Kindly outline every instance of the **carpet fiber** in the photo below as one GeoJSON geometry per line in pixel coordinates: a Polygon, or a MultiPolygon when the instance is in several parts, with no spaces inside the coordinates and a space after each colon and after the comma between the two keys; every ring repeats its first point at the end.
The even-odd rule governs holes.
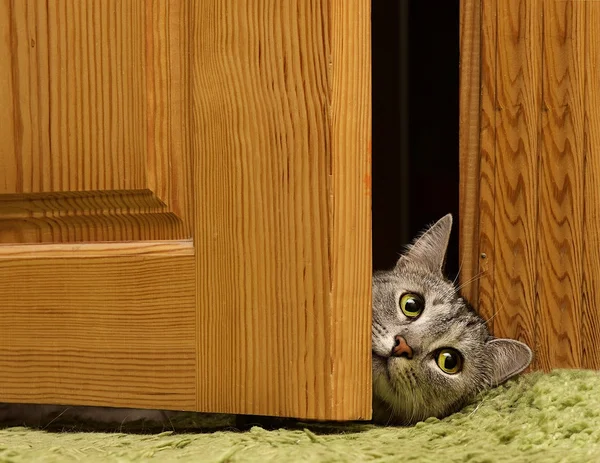
{"type": "Polygon", "coordinates": [[[267,430],[256,426],[244,431],[228,429],[207,432],[214,423],[207,423],[203,432],[166,432],[146,434],[127,432],[114,433],[36,430],[17,427],[0,429],[0,462],[67,462],[71,461],[100,462],[161,461],[262,462],[352,462],[361,461],[400,462],[413,461],[438,463],[449,461],[488,462],[577,462],[600,461],[600,374],[589,371],[570,371],[560,370],[549,374],[531,373],[483,395],[472,405],[444,420],[431,419],[408,428],[381,427],[353,423],[338,425],[307,423],[295,423],[285,429],[267,430]]]}

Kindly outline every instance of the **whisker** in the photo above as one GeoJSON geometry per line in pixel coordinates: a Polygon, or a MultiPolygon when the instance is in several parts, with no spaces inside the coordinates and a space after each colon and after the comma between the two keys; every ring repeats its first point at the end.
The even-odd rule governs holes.
{"type": "Polygon", "coordinates": [[[387,422],[386,421],[386,426],[389,426],[390,422],[391,422],[394,415],[394,412],[393,407],[394,406],[390,405],[387,410],[388,413],[389,411],[389,416],[387,422]]]}
{"type": "Polygon", "coordinates": [[[452,280],[452,285],[454,286],[460,275],[464,261],[459,264],[459,268],[457,273],[453,281],[452,280]]]}
{"type": "Polygon", "coordinates": [[[42,428],[44,430],[54,422],[57,420],[69,410],[70,410],[71,407],[67,407],[58,415],[54,418],[42,428]]]}
{"type": "Polygon", "coordinates": [[[455,293],[459,293],[461,289],[465,287],[467,285],[483,277],[485,273],[485,272],[481,271],[457,287],[453,285],[451,288],[442,294],[441,298],[444,299],[449,295],[455,293]]]}
{"type": "Polygon", "coordinates": [[[499,310],[495,311],[494,311],[493,315],[486,320],[485,319],[485,324],[489,323],[491,321],[498,315],[499,311],[499,310]]]}
{"type": "Polygon", "coordinates": [[[480,272],[476,274],[471,278],[459,285],[455,290],[458,292],[467,285],[483,277],[485,273],[484,271],[480,271],[480,272]]]}
{"type": "Polygon", "coordinates": [[[480,407],[482,406],[486,399],[485,398],[480,401],[472,412],[468,415],[469,417],[479,410],[480,407]]]}
{"type": "Polygon", "coordinates": [[[494,319],[501,311],[505,309],[506,300],[500,302],[500,306],[498,308],[494,308],[494,311],[491,317],[488,318],[485,322],[486,324],[490,321],[494,319]]]}

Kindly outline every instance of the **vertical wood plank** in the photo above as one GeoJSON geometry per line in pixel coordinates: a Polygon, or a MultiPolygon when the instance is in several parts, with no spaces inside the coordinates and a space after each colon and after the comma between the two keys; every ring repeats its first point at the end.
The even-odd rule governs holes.
{"type": "Polygon", "coordinates": [[[238,2],[234,0],[210,0],[191,4],[192,38],[192,146],[196,200],[195,240],[197,246],[199,341],[198,410],[318,418],[352,419],[370,417],[369,309],[370,264],[367,259],[369,238],[366,215],[368,171],[366,144],[370,122],[368,64],[368,1],[332,4],[331,0],[238,2]]]}
{"type": "Polygon", "coordinates": [[[358,1],[349,6],[347,0],[332,0],[330,9],[331,45],[330,103],[331,125],[331,185],[330,220],[331,276],[330,301],[332,313],[330,331],[332,407],[332,417],[340,419],[350,416],[367,418],[370,414],[370,406],[365,407],[365,396],[371,396],[371,335],[364,329],[371,326],[371,254],[371,83],[370,1],[358,1]]]}
{"type": "Polygon", "coordinates": [[[586,13],[585,33],[585,45],[584,68],[586,72],[584,99],[584,133],[583,160],[584,182],[583,231],[583,276],[582,297],[581,364],[582,368],[600,369],[600,279],[599,275],[600,263],[600,196],[600,128],[600,50],[600,2],[585,2],[586,13]]]}
{"type": "Polygon", "coordinates": [[[544,56],[541,154],[539,168],[539,224],[537,241],[539,245],[537,264],[539,273],[536,333],[538,349],[537,356],[538,366],[546,370],[556,367],[579,367],[581,363],[581,340],[580,336],[581,314],[582,260],[583,180],[583,148],[585,63],[584,58],[585,26],[585,2],[558,2],[554,0],[547,0],[544,4],[543,22],[544,26],[544,56]]]}
{"type": "Polygon", "coordinates": [[[481,51],[481,5],[479,0],[461,0],[460,9],[460,100],[459,145],[460,178],[459,205],[460,210],[459,227],[459,242],[460,252],[459,275],[463,295],[469,300],[475,303],[479,293],[479,283],[477,275],[479,271],[479,204],[480,186],[479,137],[481,120],[480,116],[481,106],[480,94],[482,90],[481,85],[480,59],[481,51]]]}
{"type": "Polygon", "coordinates": [[[496,308],[494,304],[494,264],[496,260],[494,245],[495,231],[495,189],[497,109],[497,70],[498,62],[497,17],[497,4],[495,0],[482,2],[481,57],[481,80],[480,149],[478,158],[479,164],[479,195],[477,199],[478,211],[478,233],[475,238],[478,245],[478,271],[471,277],[477,281],[478,295],[476,300],[479,313],[488,321],[488,325],[493,329],[494,315],[496,308]]]}
{"type": "Polygon", "coordinates": [[[327,163],[327,82],[323,73],[325,65],[323,12],[319,3],[274,2],[260,3],[216,0],[193,4],[193,127],[192,150],[195,158],[196,216],[195,236],[198,250],[199,353],[199,410],[224,412],[319,416],[325,414],[330,395],[326,382],[327,358],[325,337],[331,313],[328,306],[329,282],[326,239],[328,230],[327,163]]]}
{"type": "Polygon", "coordinates": [[[180,236],[191,237],[191,165],[189,151],[187,125],[189,102],[189,44],[188,35],[189,19],[186,0],[154,0],[146,2],[145,9],[146,31],[145,56],[147,115],[146,157],[147,187],[166,204],[181,220],[180,236]]]}
{"type": "Polygon", "coordinates": [[[541,101],[542,33],[540,18],[541,1],[512,0],[498,3],[496,32],[498,37],[498,53],[496,74],[497,102],[496,157],[495,169],[494,256],[493,268],[494,294],[494,334],[520,339],[533,347],[536,299],[535,277],[536,273],[537,204],[537,165],[539,129],[539,109],[541,101]]]}
{"type": "MultiPolygon", "coordinates": [[[[3,65],[0,69],[0,101],[2,105],[0,112],[0,141],[0,162],[2,169],[0,176],[0,193],[16,191],[22,181],[22,169],[21,164],[17,156],[17,139],[20,132],[18,112],[19,106],[15,98],[17,91],[14,87],[19,82],[15,77],[15,70],[13,66],[3,65]]],[[[10,0],[0,1],[0,32],[2,39],[0,49],[0,63],[11,63],[15,40],[12,30],[13,19],[10,13],[10,0]]]]}

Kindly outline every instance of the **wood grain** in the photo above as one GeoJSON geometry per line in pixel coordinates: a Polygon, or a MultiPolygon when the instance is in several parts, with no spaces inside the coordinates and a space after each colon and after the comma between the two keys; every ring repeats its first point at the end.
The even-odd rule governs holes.
{"type": "Polygon", "coordinates": [[[84,257],[76,251],[64,251],[61,256],[29,259],[21,255],[0,257],[0,299],[2,303],[0,322],[0,400],[12,402],[96,405],[194,410],[196,403],[196,360],[195,267],[193,256],[148,255],[116,255],[105,257],[84,257]]]}
{"type": "Polygon", "coordinates": [[[498,42],[497,47],[498,58],[495,79],[497,103],[496,157],[494,203],[494,253],[496,257],[494,264],[494,304],[496,313],[494,327],[495,334],[518,339],[533,347],[536,343],[534,338],[536,299],[536,257],[538,190],[537,167],[539,148],[540,107],[541,102],[542,26],[538,13],[543,5],[541,1],[527,2],[515,0],[510,2],[498,2],[497,25],[498,42]]]}
{"type": "Polygon", "coordinates": [[[494,296],[494,280],[496,257],[494,244],[496,235],[495,212],[494,200],[496,189],[496,141],[498,125],[498,98],[496,84],[496,79],[498,64],[498,41],[495,19],[498,13],[498,4],[496,0],[481,3],[481,62],[479,67],[481,84],[480,119],[478,124],[480,131],[478,166],[478,183],[476,203],[478,211],[477,235],[475,235],[475,242],[478,246],[477,267],[471,272],[478,293],[475,299],[479,313],[487,321],[489,328],[493,330],[497,311],[494,296]]]}
{"type": "Polygon", "coordinates": [[[10,39],[1,42],[0,53],[5,59],[1,72],[8,74],[3,80],[8,84],[0,95],[1,118],[11,122],[0,126],[0,164],[8,168],[0,170],[0,193],[21,193],[63,191],[143,189],[146,183],[144,161],[146,147],[145,124],[146,109],[144,77],[144,4],[140,1],[75,2],[67,0],[44,2],[33,0],[13,1],[5,0],[0,3],[0,15],[6,23],[3,29],[10,39]]]}
{"type": "Polygon", "coordinates": [[[0,202],[3,194],[29,194],[149,190],[168,207],[163,215],[155,217],[89,218],[57,218],[58,211],[47,220],[6,221],[6,210],[0,209],[0,242],[39,243],[57,241],[144,239],[178,239],[191,237],[191,219],[190,158],[187,152],[186,118],[188,79],[187,26],[182,0],[80,2],[69,0],[42,2],[35,0],[12,1],[4,0],[0,2],[0,25],[6,38],[0,42],[0,58],[5,64],[0,71],[0,202]]]}
{"type": "Polygon", "coordinates": [[[600,279],[599,275],[600,263],[600,159],[600,94],[600,17],[600,2],[585,2],[585,27],[580,26],[579,32],[585,39],[585,55],[583,59],[585,72],[583,144],[583,165],[584,183],[583,210],[582,291],[581,314],[581,366],[585,368],[600,369],[600,279]]]}
{"type": "Polygon", "coordinates": [[[145,7],[145,64],[147,123],[145,162],[147,188],[163,201],[182,223],[178,231],[171,236],[172,239],[192,237],[193,203],[191,182],[192,174],[192,158],[189,152],[189,142],[188,123],[190,106],[189,57],[189,14],[186,0],[154,0],[142,2],[145,7]]]}
{"type": "Polygon", "coordinates": [[[330,299],[331,314],[328,348],[331,353],[330,365],[331,415],[333,419],[370,418],[370,406],[364,399],[371,396],[371,338],[365,327],[371,327],[371,271],[372,267],[371,222],[371,84],[370,1],[359,1],[349,7],[345,0],[333,0],[329,7],[331,31],[330,111],[331,163],[329,199],[330,227],[329,233],[330,299]]]}
{"type": "Polygon", "coordinates": [[[481,51],[481,3],[470,0],[460,0],[460,87],[459,140],[460,184],[465,186],[459,190],[459,206],[460,210],[459,225],[460,284],[462,288],[462,294],[470,301],[477,302],[479,291],[479,282],[476,276],[479,272],[479,231],[480,163],[479,154],[481,94],[481,76],[479,59],[481,51]]]}
{"type": "Polygon", "coordinates": [[[0,259],[43,259],[52,258],[71,259],[92,258],[102,258],[118,256],[163,256],[167,255],[171,257],[182,256],[191,256],[195,254],[192,240],[176,241],[172,240],[164,241],[153,240],[148,241],[120,242],[116,243],[108,242],[98,243],[66,244],[22,245],[0,246],[0,259]]]}
{"type": "Polygon", "coordinates": [[[195,232],[197,252],[199,331],[198,408],[207,411],[252,413],[326,419],[370,418],[370,234],[368,225],[370,104],[369,49],[369,2],[299,1],[238,2],[234,0],[209,0],[191,3],[192,31],[192,99],[194,109],[191,134],[198,207],[195,232]]]}
{"type": "MultiPolygon", "coordinates": [[[[494,187],[485,194],[487,179],[484,172],[488,156],[484,149],[485,123],[481,122],[482,150],[477,155],[481,164],[479,180],[467,175],[468,182],[477,182],[480,189],[479,224],[467,225],[494,234],[492,249],[494,260],[492,277],[480,280],[479,302],[492,290],[495,314],[494,333],[499,336],[515,337],[535,346],[536,354],[535,368],[547,370],[554,368],[600,368],[598,341],[598,308],[600,300],[597,273],[600,262],[598,230],[600,167],[594,153],[600,149],[600,100],[596,90],[600,83],[600,6],[595,2],[541,0],[532,3],[515,0],[511,2],[498,2],[495,14],[484,14],[490,3],[485,2],[481,26],[482,42],[496,40],[496,67],[491,68],[485,45],[480,56],[483,88],[480,120],[487,119],[486,92],[497,94],[494,187]],[[493,213],[493,222],[485,217],[493,213]]],[[[483,250],[487,238],[482,235],[480,244],[483,250]]],[[[461,186],[465,192],[476,186],[461,186]]]]}
{"type": "Polygon", "coordinates": [[[0,173],[0,241],[20,244],[0,246],[0,400],[11,401],[180,409],[326,419],[362,419],[371,415],[370,288],[371,284],[370,237],[370,1],[348,3],[337,0],[243,2],[215,0],[192,2],[177,0],[82,2],[59,0],[48,2],[0,0],[0,24],[7,40],[0,42],[0,57],[11,64],[0,69],[0,123],[0,164],[8,169],[0,173]]]}
{"type": "Polygon", "coordinates": [[[149,190],[137,190],[111,191],[98,191],[47,193],[11,194],[0,195],[0,244],[19,243],[67,243],[97,241],[122,241],[160,239],[181,239],[186,237],[185,224],[167,205],[149,190]]]}
{"type": "Polygon", "coordinates": [[[564,2],[546,1],[544,5],[544,53],[542,117],[542,143],[538,174],[539,178],[538,267],[538,290],[536,334],[539,345],[537,359],[539,367],[548,370],[557,365],[576,368],[581,366],[581,346],[580,331],[581,327],[582,249],[583,189],[584,109],[585,65],[585,2],[564,2]]]}

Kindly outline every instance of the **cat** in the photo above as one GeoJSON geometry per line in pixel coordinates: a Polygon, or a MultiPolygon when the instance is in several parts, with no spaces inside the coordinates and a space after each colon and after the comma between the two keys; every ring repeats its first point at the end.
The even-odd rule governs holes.
{"type": "MultiPolygon", "coordinates": [[[[458,293],[452,282],[446,279],[442,274],[452,223],[452,216],[448,214],[424,232],[398,261],[394,269],[374,273],[372,291],[373,321],[372,326],[373,419],[376,423],[409,425],[432,416],[441,418],[458,410],[479,392],[499,384],[523,371],[532,360],[531,350],[524,344],[514,340],[493,338],[488,331],[485,322],[458,293]]],[[[141,421],[170,427],[182,412],[98,407],[71,407],[55,405],[0,404],[0,423],[25,424],[44,427],[58,419],[119,426],[132,421],[141,421]]]]}
{"type": "Polygon", "coordinates": [[[490,335],[484,319],[480,317],[443,273],[447,248],[452,226],[452,215],[448,214],[431,226],[408,247],[391,270],[374,272],[372,291],[372,366],[373,388],[373,421],[383,424],[410,425],[431,417],[443,418],[459,410],[480,392],[503,383],[523,371],[532,361],[533,353],[527,345],[516,340],[496,338],[490,335]]]}

